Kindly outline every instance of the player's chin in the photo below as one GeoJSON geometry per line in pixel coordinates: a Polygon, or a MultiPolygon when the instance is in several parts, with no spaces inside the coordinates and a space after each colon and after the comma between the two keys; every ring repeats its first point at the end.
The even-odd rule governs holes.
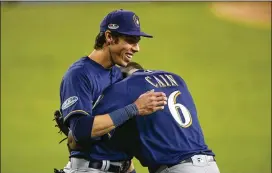
{"type": "Polygon", "coordinates": [[[122,59],[122,63],[121,61],[123,67],[126,67],[129,62],[131,62],[131,60],[127,58],[123,60],[122,59]]]}
{"type": "Polygon", "coordinates": [[[128,63],[124,61],[120,62],[116,65],[118,65],[122,67],[126,67],[128,63]]]}

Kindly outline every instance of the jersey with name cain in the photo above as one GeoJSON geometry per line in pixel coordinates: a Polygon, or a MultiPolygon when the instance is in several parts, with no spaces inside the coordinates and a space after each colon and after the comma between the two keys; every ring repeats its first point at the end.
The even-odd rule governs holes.
{"type": "Polygon", "coordinates": [[[178,84],[175,79],[174,79],[172,75],[168,74],[161,74],[159,75],[152,75],[145,77],[145,79],[148,83],[157,88],[165,87],[178,86],[178,84]]]}

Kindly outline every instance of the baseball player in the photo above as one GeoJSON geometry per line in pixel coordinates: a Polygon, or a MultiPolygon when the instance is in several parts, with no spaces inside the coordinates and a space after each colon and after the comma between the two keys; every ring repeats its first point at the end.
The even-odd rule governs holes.
{"type": "Polygon", "coordinates": [[[118,156],[121,157],[122,152],[127,153],[130,157],[134,156],[140,161],[143,166],[148,167],[150,173],[220,173],[214,157],[215,155],[211,149],[209,149],[205,142],[201,127],[198,120],[196,108],[193,99],[185,82],[180,76],[169,72],[144,70],[138,63],[131,62],[122,70],[130,76],[106,89],[103,98],[94,110],[95,114],[102,114],[128,105],[131,101],[136,99],[142,93],[153,89],[159,92],[163,92],[168,96],[167,104],[164,109],[153,113],[148,116],[137,116],[117,128],[111,132],[111,139],[92,148],[91,153],[91,158],[95,159],[101,157],[106,160],[112,159],[118,156]]]}
{"type": "MultiPolygon", "coordinates": [[[[86,147],[93,145],[103,139],[103,135],[122,124],[134,116],[139,115],[146,115],[158,110],[162,110],[166,99],[165,94],[161,92],[152,92],[144,93],[141,97],[134,100],[129,104],[121,108],[100,114],[94,114],[92,110],[102,97],[101,95],[104,89],[122,78],[121,72],[119,68],[115,66],[116,64],[120,66],[126,66],[131,60],[134,54],[139,51],[139,45],[140,37],[148,37],[153,37],[141,31],[140,26],[139,17],[133,12],[120,9],[109,13],[102,21],[100,27],[100,32],[96,39],[93,52],[88,56],[83,57],[71,65],[61,81],[60,92],[61,107],[57,114],[64,120],[63,125],[69,126],[68,145],[70,152],[70,158],[71,160],[66,167],[65,172],[98,172],[95,165],[87,165],[86,170],[80,170],[83,163],[71,158],[90,158],[86,153],[86,147]]],[[[113,165],[106,165],[113,170],[119,170],[124,166],[125,162],[118,162],[113,165]]],[[[61,126],[60,122],[57,124],[61,126]]]]}

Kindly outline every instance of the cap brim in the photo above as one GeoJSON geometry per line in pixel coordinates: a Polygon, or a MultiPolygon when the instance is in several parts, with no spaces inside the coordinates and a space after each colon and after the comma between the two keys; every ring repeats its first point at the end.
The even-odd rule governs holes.
{"type": "Polygon", "coordinates": [[[134,31],[128,32],[122,32],[116,31],[122,34],[134,36],[138,36],[150,38],[152,38],[154,37],[143,32],[134,31]]]}

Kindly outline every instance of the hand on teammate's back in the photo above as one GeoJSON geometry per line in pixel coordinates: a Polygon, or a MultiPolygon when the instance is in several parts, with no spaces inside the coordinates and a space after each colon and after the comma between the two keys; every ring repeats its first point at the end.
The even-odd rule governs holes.
{"type": "Polygon", "coordinates": [[[143,94],[134,102],[136,105],[138,109],[139,115],[143,115],[142,116],[150,114],[159,110],[163,110],[165,105],[167,104],[167,98],[165,94],[166,93],[160,92],[154,92],[154,89],[143,94]]]}

